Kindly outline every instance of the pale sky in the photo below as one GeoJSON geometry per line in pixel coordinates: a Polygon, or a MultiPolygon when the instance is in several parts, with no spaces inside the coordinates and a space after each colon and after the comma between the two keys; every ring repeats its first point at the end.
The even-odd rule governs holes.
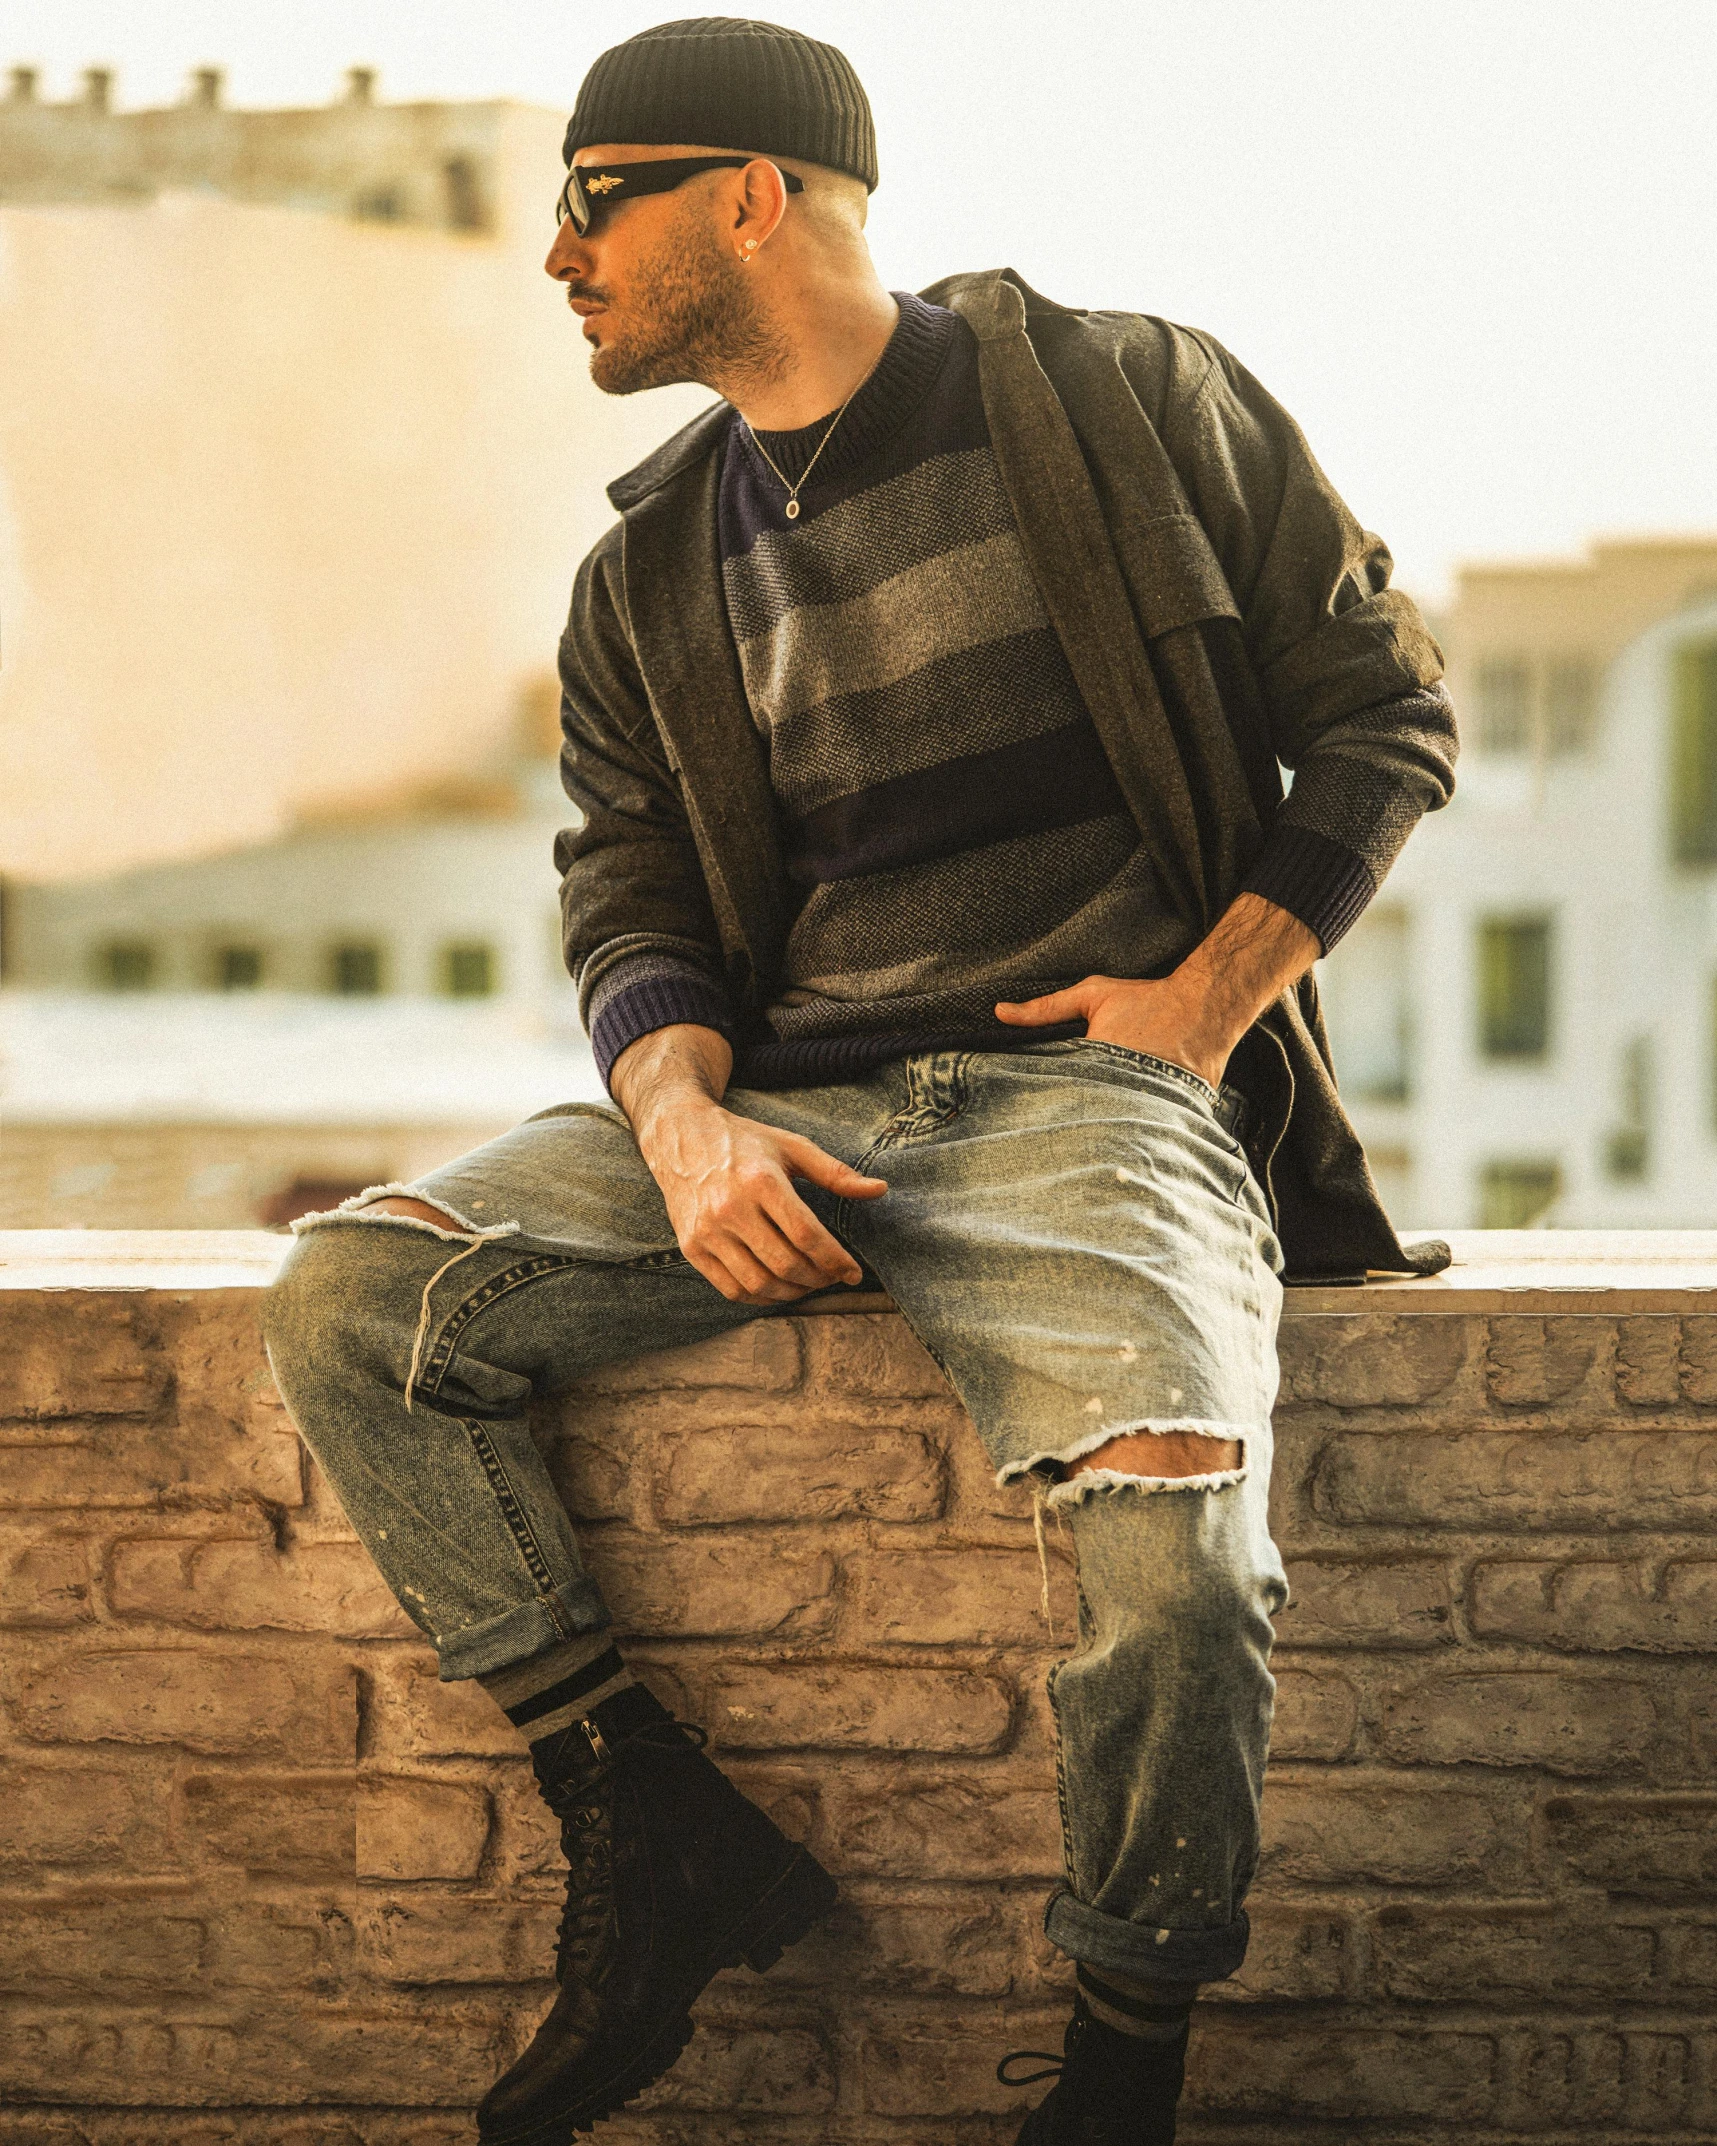
{"type": "MultiPolygon", "coordinates": [[[[1717,3],[1705,0],[1398,0],[1365,9],[1348,0],[1053,0],[796,1],[773,16],[842,45],[863,76],[877,115],[882,175],[870,229],[880,267],[897,288],[956,270],[1009,263],[1058,300],[1155,312],[1213,331],[1289,406],[1356,512],[1391,543],[1406,585],[1436,602],[1458,559],[1576,551],[1593,534],[1717,530],[1717,129],[1717,3]]],[[[384,99],[512,97],[569,110],[582,72],[601,47],[669,14],[660,4],[481,0],[8,0],[0,62],[38,64],[47,96],[70,96],[85,65],[115,66],[122,106],[174,100],[193,65],[222,64],[236,104],[321,103],[337,92],[348,64],[376,65],[384,99]]]]}

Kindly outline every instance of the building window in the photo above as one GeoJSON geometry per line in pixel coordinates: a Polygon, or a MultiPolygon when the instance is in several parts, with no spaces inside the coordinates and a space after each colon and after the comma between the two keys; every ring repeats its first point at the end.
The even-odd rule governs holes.
{"type": "Polygon", "coordinates": [[[1717,864],[1717,645],[1681,648],[1676,654],[1672,730],[1671,809],[1673,850],[1676,861],[1687,866],[1717,864]]]}
{"type": "Polygon", "coordinates": [[[1545,673],[1543,714],[1546,752],[1552,757],[1578,756],[1590,750],[1595,738],[1597,702],[1597,676],[1594,664],[1583,656],[1552,660],[1545,673]]]}
{"type": "Polygon", "coordinates": [[[1518,658],[1493,658],[1480,665],[1477,683],[1477,744],[1482,751],[1497,755],[1526,753],[1531,744],[1531,680],[1527,664],[1518,658]]]}
{"type": "Polygon", "coordinates": [[[1479,1028],[1482,1055],[1495,1060],[1541,1061],[1549,1049],[1550,1013],[1551,921],[1546,916],[1483,918],[1478,929],[1479,1028]]]}
{"type": "Polygon", "coordinates": [[[1482,1172],[1480,1226],[1489,1229],[1525,1229],[1544,1223],[1561,1191],[1561,1167],[1551,1160],[1492,1161],[1482,1172]]]}
{"type": "Polygon", "coordinates": [[[350,941],[338,944],[332,950],[330,960],[330,988],[338,995],[376,995],[382,990],[382,951],[376,943],[367,941],[350,941]]]}
{"type": "Polygon", "coordinates": [[[96,949],[93,961],[94,976],[98,987],[116,991],[140,991],[149,989],[155,981],[157,964],[155,947],[143,939],[120,939],[105,943],[96,949]]]}
{"type": "Polygon", "coordinates": [[[1582,654],[1554,657],[1538,668],[1521,656],[1495,657],[1482,662],[1477,673],[1475,738],[1479,750],[1493,755],[1526,755],[1562,758],[1588,753],[1595,739],[1598,702],[1598,671],[1592,660],[1582,654]]]}
{"type": "Polygon", "coordinates": [[[1343,1093],[1355,1099],[1394,1102],[1406,1101],[1410,1088],[1411,1000],[1408,970],[1408,917],[1404,908],[1376,904],[1364,915],[1320,970],[1320,981],[1338,1077],[1343,1093]]]}
{"type": "Polygon", "coordinates": [[[1604,1163],[1609,1176],[1620,1181],[1638,1181],[1649,1175],[1654,1093],[1654,1070],[1651,1038],[1639,1035],[1628,1042],[1621,1055],[1617,1088],[1617,1117],[1604,1141],[1604,1163]]]}
{"type": "Polygon", "coordinates": [[[456,230],[479,231],[485,227],[485,219],[476,166],[471,157],[453,156],[443,166],[448,224],[456,230]]]}
{"type": "Polygon", "coordinates": [[[215,961],[215,977],[217,988],[226,991],[249,990],[260,986],[263,974],[263,959],[260,949],[246,945],[228,945],[217,949],[215,961]]]}
{"type": "Polygon", "coordinates": [[[1712,999],[1712,1087],[1711,1091],[1713,1128],[1717,1130],[1717,980],[1714,980],[1712,999]]]}
{"type": "Polygon", "coordinates": [[[404,205],[399,191],[390,185],[369,189],[355,198],[353,204],[353,215],[360,220],[383,222],[393,222],[401,220],[404,214],[404,205]]]}
{"type": "Polygon", "coordinates": [[[495,990],[496,964],[493,949],[484,943],[459,943],[444,947],[442,955],[442,987],[447,995],[460,998],[477,998],[491,996],[495,990]]]}

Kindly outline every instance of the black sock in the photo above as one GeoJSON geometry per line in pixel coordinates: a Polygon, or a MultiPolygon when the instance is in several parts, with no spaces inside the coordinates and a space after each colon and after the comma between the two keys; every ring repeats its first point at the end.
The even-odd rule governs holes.
{"type": "Polygon", "coordinates": [[[588,1715],[591,1709],[634,1683],[633,1675],[606,1631],[576,1636],[525,1661],[477,1678],[531,1745],[534,1758],[540,1745],[557,1743],[566,1730],[588,1715]]]}
{"type": "Polygon", "coordinates": [[[1186,2027],[1200,1986],[1195,1982],[1145,1980],[1077,1964],[1077,1987],[1091,2015],[1111,2030],[1142,2040],[1165,2042],[1177,2040],[1186,2027]]]}

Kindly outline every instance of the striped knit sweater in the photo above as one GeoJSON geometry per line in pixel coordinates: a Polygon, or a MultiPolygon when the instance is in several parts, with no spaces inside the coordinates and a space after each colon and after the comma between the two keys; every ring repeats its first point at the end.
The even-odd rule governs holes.
{"type": "MultiPolygon", "coordinates": [[[[587,1011],[603,1077],[629,1042],[672,1021],[718,1028],[736,1045],[735,1082],[768,1088],[837,1078],[919,1048],[1006,1048],[1079,1031],[1081,1024],[1020,1032],[994,1018],[995,1000],[1033,997],[1093,974],[1164,975],[1190,950],[1191,936],[1160,886],[1029,572],[991,446],[979,391],[976,340],[955,314],[899,293],[900,322],[875,372],[847,409],[787,520],[785,488],[736,414],[721,471],[717,529],[726,601],[752,716],[766,744],[792,878],[803,891],[777,997],[758,1027],[741,1034],[719,979],[677,947],[641,948],[604,971],[587,1011]]],[[[1338,850],[1323,873],[1283,853],[1285,901],[1327,943],[1352,919],[1351,862],[1338,850]]],[[[829,430],[827,421],[760,439],[790,481],[803,472],[829,430]]],[[[1268,848],[1250,883],[1277,900],[1268,848]]]]}

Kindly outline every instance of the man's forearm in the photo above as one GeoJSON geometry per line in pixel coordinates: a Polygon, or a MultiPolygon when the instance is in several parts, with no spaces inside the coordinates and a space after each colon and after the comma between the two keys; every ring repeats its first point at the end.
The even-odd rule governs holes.
{"type": "Polygon", "coordinates": [[[721,1102],[732,1070],[733,1053],[725,1038],[713,1029],[693,1024],[675,1024],[649,1032],[622,1051],[610,1071],[610,1092],[631,1125],[641,1150],[645,1152],[664,1111],[721,1102]]]}
{"type": "Polygon", "coordinates": [[[1313,964],[1322,950],[1318,939],[1298,918],[1257,894],[1242,892],[1167,981],[1185,996],[1192,1035],[1209,1059],[1223,1062],[1260,1014],[1313,964]]]}

